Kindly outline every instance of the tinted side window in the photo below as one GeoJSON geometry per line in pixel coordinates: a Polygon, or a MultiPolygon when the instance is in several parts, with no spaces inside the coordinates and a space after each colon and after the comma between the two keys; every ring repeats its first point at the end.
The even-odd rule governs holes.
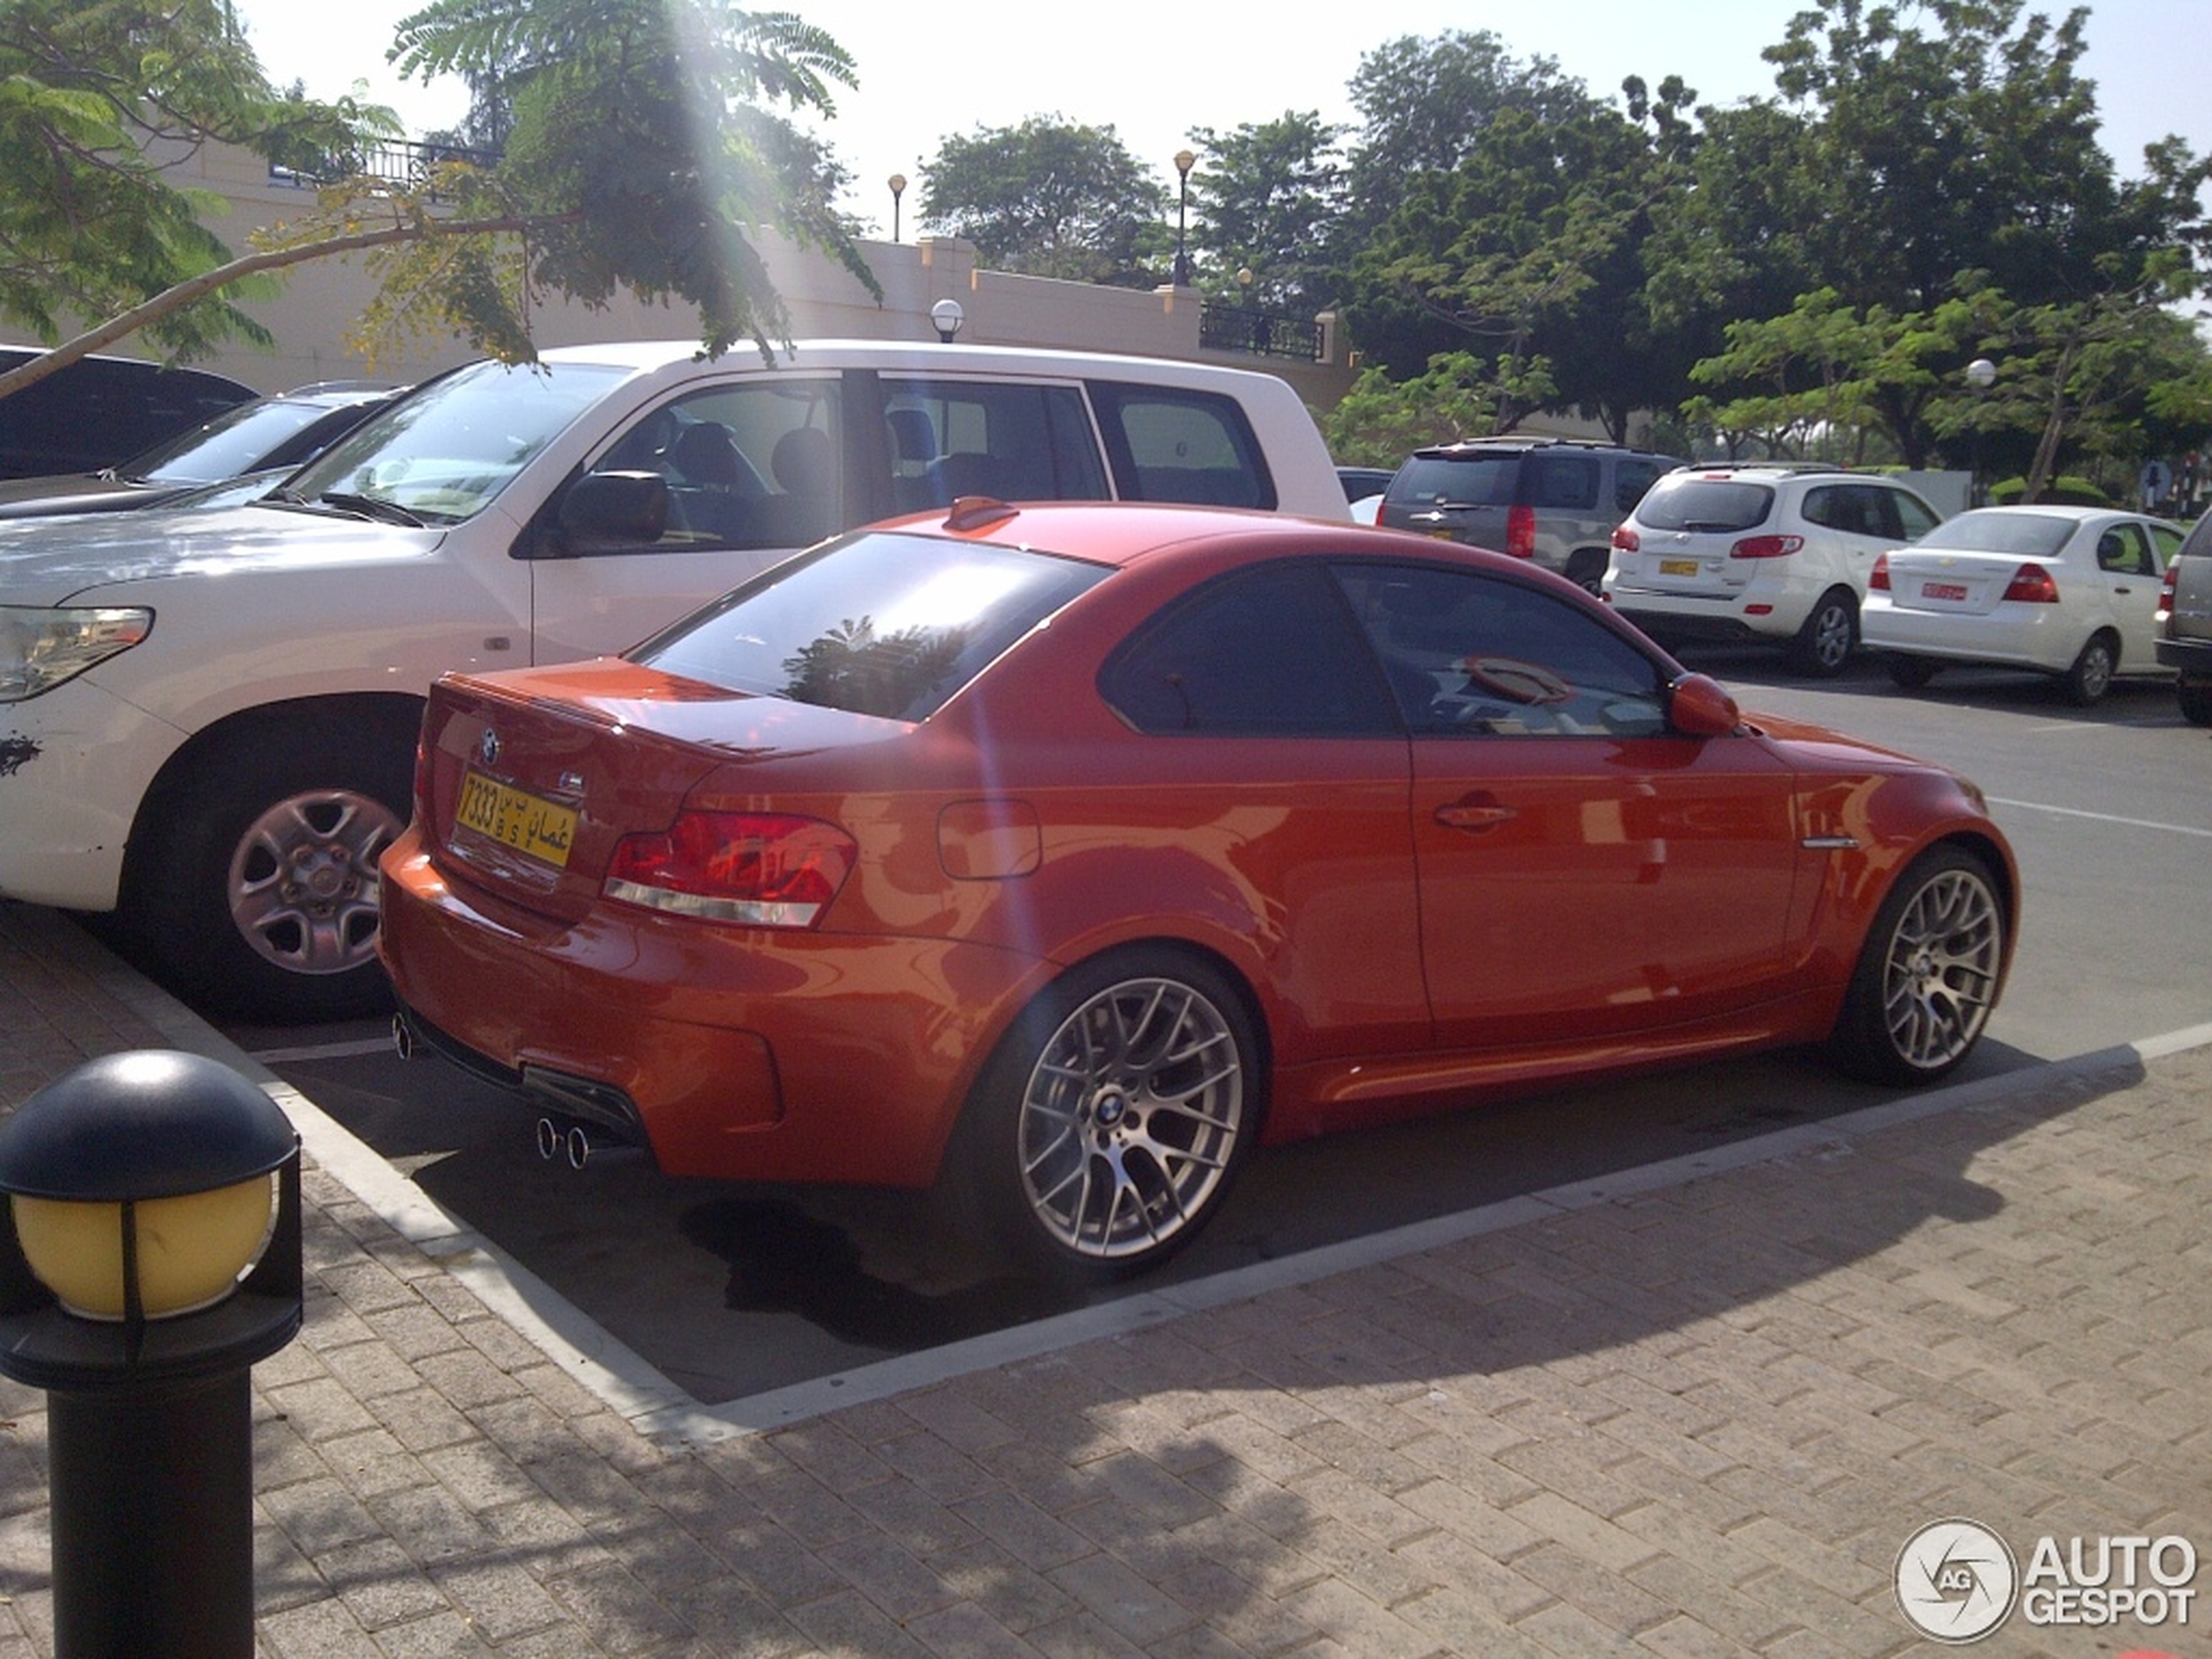
{"type": "Polygon", "coordinates": [[[1243,409],[1233,398],[1217,394],[1098,381],[1091,388],[1121,496],[1130,499],[1272,509],[1278,503],[1278,492],[1243,409]]]}
{"type": "Polygon", "coordinates": [[[1135,634],[1102,671],[1100,693],[1132,726],[1152,733],[1302,737],[1398,735],[1399,729],[1376,671],[1327,572],[1316,563],[1283,562],[1227,577],[1182,598],[1135,634]]]}
{"type": "Polygon", "coordinates": [[[1896,521],[1891,533],[1904,541],[1917,541],[1936,527],[1942,521],[1915,496],[1901,491],[1894,491],[1890,493],[1896,521]]]}
{"type": "Polygon", "coordinates": [[[1671,469],[1663,462],[1623,458],[1616,462],[1614,502],[1616,510],[1624,515],[1634,509],[1660,476],[1671,469]]]}
{"type": "Polygon", "coordinates": [[[1572,455],[1532,455],[1527,462],[1525,484],[1529,505],[1540,509],[1588,511],[1595,509],[1600,497],[1602,463],[1594,456],[1572,455]]]}
{"type": "Polygon", "coordinates": [[[1083,398],[1076,388],[977,381],[930,381],[886,377],[882,383],[893,475],[891,500],[901,512],[944,506],[962,495],[984,495],[1007,502],[1107,499],[1110,494],[1083,398]]]}
{"type": "Polygon", "coordinates": [[[1665,692],[1658,664],[1576,604],[1525,585],[1473,572],[1421,565],[1359,564],[1339,567],[1337,577],[1384,669],[1409,728],[1419,733],[1474,737],[1587,736],[1614,738],[1656,736],[1666,732],[1665,692]]]}

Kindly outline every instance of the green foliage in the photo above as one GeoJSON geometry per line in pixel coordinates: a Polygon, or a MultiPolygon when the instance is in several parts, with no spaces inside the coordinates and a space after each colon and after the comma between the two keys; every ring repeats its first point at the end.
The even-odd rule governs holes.
{"type": "MultiPolygon", "coordinates": [[[[243,145],[275,161],[291,161],[390,127],[388,114],[349,103],[322,105],[279,97],[269,86],[224,0],[177,0],[165,6],[118,0],[9,0],[0,38],[0,318],[51,344],[84,320],[105,317],[224,264],[229,251],[203,220],[220,202],[165,182],[152,156],[174,156],[212,139],[243,145]]],[[[230,338],[265,344],[266,333],[226,299],[212,296],[152,320],[145,332],[161,352],[180,358],[199,355],[230,338]]]]}
{"type": "Polygon", "coordinates": [[[1420,375],[1406,381],[1394,381],[1380,368],[1366,368],[1345,397],[1319,418],[1329,451],[1343,464],[1395,467],[1417,448],[1487,435],[1497,430],[1496,409],[1500,401],[1529,395],[1530,385],[1501,384],[1501,370],[1463,352],[1439,354],[1420,375]]]}
{"type": "Polygon", "coordinates": [[[1033,116],[1018,125],[948,137],[926,167],[920,210],[925,226],[974,242],[984,264],[1022,274],[1118,286],[1149,287],[1165,279],[1172,235],[1163,222],[1170,204],[1164,188],[1136,163],[1112,128],[1071,124],[1058,117],[1033,116]]]}
{"type": "Polygon", "coordinates": [[[1193,128],[1190,136],[1199,160],[1189,181],[1198,224],[1193,236],[1202,285],[1218,293],[1227,293],[1240,269],[1255,273],[1250,292],[1237,300],[1311,317],[1334,300],[1339,282],[1326,241],[1345,206],[1344,171],[1337,147],[1343,132],[1312,111],[1287,111],[1272,121],[1242,125],[1224,135],[1210,128],[1193,128]]]}
{"type": "Polygon", "coordinates": [[[833,253],[873,293],[877,286],[826,193],[838,177],[763,104],[833,112],[832,85],[853,84],[852,59],[827,34],[789,13],[747,11],[718,0],[437,0],[401,21],[393,56],[404,73],[461,73],[512,113],[496,187],[503,204],[530,223],[528,235],[502,255],[481,246],[463,260],[430,237],[392,256],[394,280],[427,293],[444,270],[459,278],[444,316],[468,338],[500,355],[527,354],[527,299],[533,291],[555,288],[590,305],[604,305],[624,288],[647,300],[682,300],[698,307],[708,355],[749,337],[765,356],[788,327],[752,233],[763,225],[833,253]]]}

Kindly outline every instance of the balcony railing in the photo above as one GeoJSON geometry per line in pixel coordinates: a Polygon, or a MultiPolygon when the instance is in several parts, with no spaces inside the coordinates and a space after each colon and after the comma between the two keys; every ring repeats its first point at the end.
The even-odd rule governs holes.
{"type": "Polygon", "coordinates": [[[363,176],[381,179],[409,192],[421,190],[436,165],[449,161],[465,161],[486,168],[501,159],[497,152],[455,145],[426,143],[414,140],[388,140],[370,143],[331,158],[327,167],[313,171],[271,165],[270,177],[272,183],[313,190],[347,177],[363,176]]]}
{"type": "Polygon", "coordinates": [[[1203,304],[1200,320],[1200,347],[1258,356],[1319,361],[1325,347],[1320,324],[1292,314],[1211,301],[1203,304]]]}

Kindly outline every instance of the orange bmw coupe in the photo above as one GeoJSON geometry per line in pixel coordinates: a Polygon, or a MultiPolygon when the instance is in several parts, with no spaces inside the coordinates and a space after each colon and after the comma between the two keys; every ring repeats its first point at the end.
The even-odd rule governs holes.
{"type": "Polygon", "coordinates": [[[442,678],[425,712],[412,826],[383,859],[381,952],[401,1000],[400,1037],[508,1083],[556,1117],[642,1143],[669,1176],[921,1187],[941,1181],[1001,1246],[1033,1267],[1100,1278],[1156,1265],[1203,1227],[1256,1147],[1581,1079],[1769,1046],[1819,1043],[1854,1074],[1898,1085],[1942,1077],[1976,1044],[2006,976],[2019,902],[2016,862],[1974,786],[1947,771],[1812,727],[1752,716],[1574,586],[1516,560],[1408,534],[1207,508],[1007,504],[965,497],[950,510],[863,529],[779,564],[617,659],[442,678]]]}

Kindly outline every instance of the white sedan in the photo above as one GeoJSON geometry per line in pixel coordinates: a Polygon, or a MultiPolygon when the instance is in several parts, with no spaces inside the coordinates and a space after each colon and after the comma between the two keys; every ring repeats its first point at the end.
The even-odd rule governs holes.
{"type": "Polygon", "coordinates": [[[2171,674],[2156,662],[2153,642],[2161,577],[2187,534],[2181,525],[2125,511],[2061,505],[1986,507],[1949,519],[1912,544],[1889,551],[1875,565],[1860,617],[1864,644],[1885,654],[1892,679],[1903,687],[1922,687],[1946,664],[2018,667],[2057,677],[2077,705],[2094,705],[2119,674],[2171,674]]]}

